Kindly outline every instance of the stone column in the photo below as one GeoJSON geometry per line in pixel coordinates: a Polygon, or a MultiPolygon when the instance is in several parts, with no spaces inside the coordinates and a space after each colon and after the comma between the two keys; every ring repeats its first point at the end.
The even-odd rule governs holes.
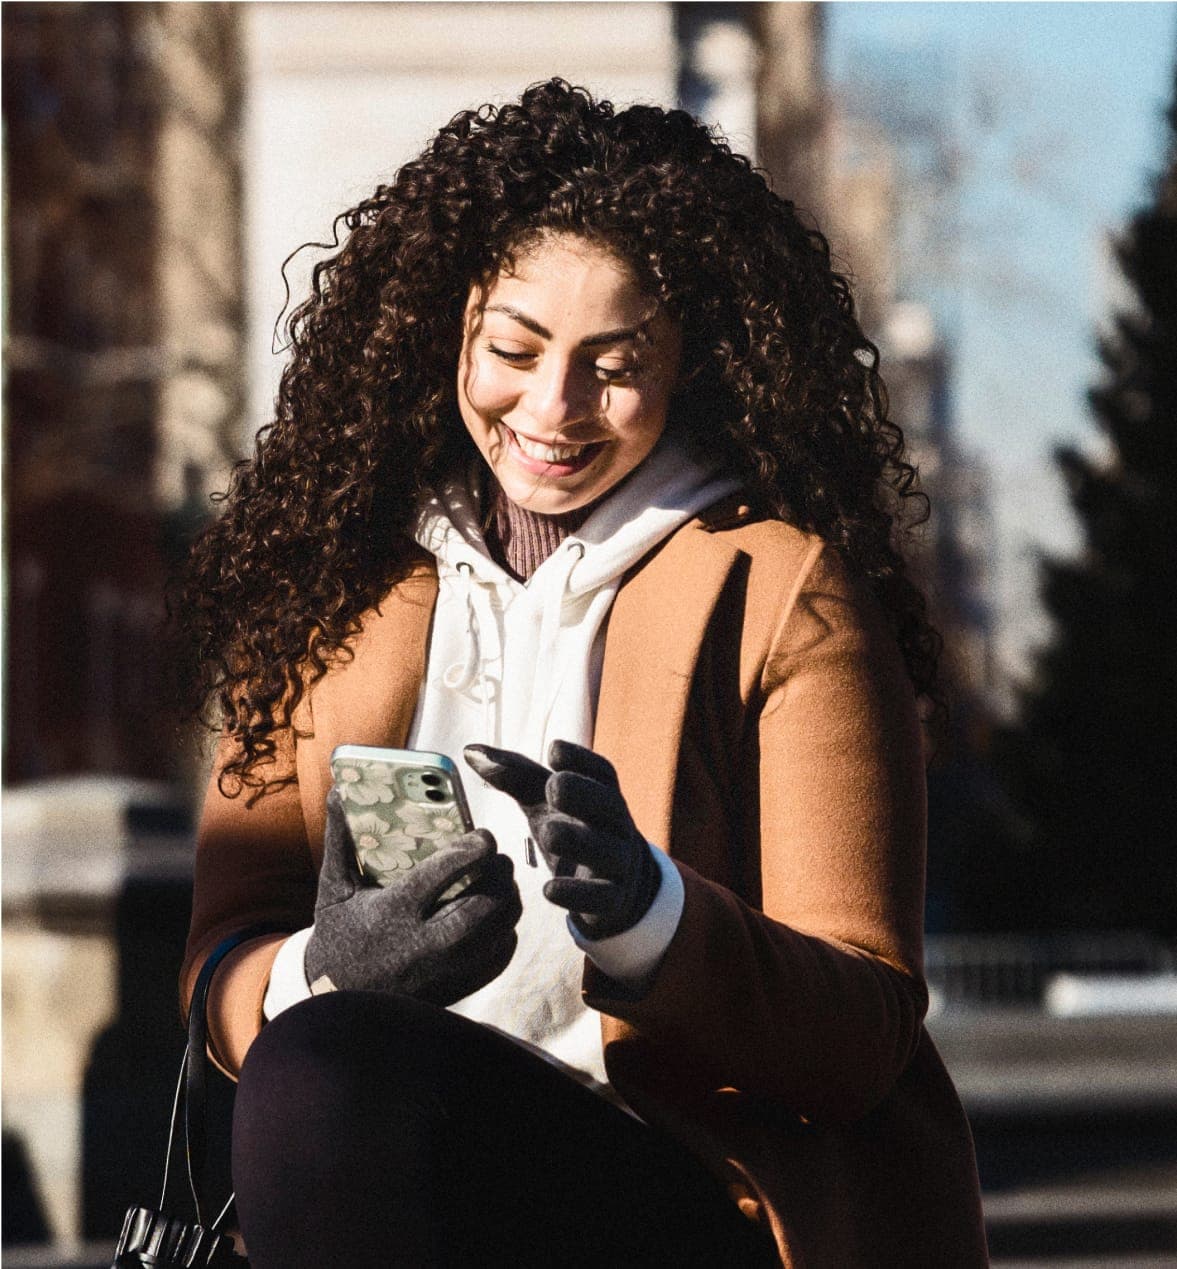
{"type": "Polygon", "coordinates": [[[822,63],[823,28],[822,7],[819,3],[763,3],[750,6],[760,54],[756,91],[757,113],[757,146],[759,162],[771,173],[776,191],[809,213],[821,226],[828,203],[827,192],[828,159],[825,132],[826,101],[822,63]]]}
{"type": "Polygon", "coordinates": [[[245,360],[242,347],[244,311],[242,276],[242,180],[239,138],[243,89],[238,6],[231,4],[165,4],[154,7],[152,37],[162,89],[154,184],[159,213],[157,283],[160,343],[164,366],[158,405],[155,492],[158,507],[168,514],[208,513],[207,494],[223,486],[227,466],[240,456],[239,432],[245,397],[245,360]]]}
{"type": "Polygon", "coordinates": [[[758,6],[704,1],[700,3],[679,3],[675,5],[675,24],[679,50],[678,98],[683,107],[706,123],[718,126],[733,149],[757,162],[759,155],[757,74],[760,58],[755,30],[748,11],[758,6]]]}

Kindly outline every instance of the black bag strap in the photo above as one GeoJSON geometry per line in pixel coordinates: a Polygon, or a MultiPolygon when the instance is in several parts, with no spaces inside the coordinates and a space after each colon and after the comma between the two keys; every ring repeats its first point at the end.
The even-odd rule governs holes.
{"type": "MultiPolygon", "coordinates": [[[[203,964],[193,990],[188,1019],[188,1042],[181,1074],[184,1091],[184,1119],[187,1172],[198,1224],[202,1224],[200,1188],[205,1166],[207,1142],[205,1112],[208,1069],[207,1042],[207,998],[213,976],[225,958],[244,943],[270,934],[290,932],[288,927],[273,923],[258,923],[228,935],[216,945],[203,964]]],[[[178,1087],[168,1145],[168,1158],[170,1162],[176,1128],[180,1091],[178,1087]]],[[[166,1208],[167,1168],[165,1164],[164,1194],[160,1206],[166,1208]]]]}

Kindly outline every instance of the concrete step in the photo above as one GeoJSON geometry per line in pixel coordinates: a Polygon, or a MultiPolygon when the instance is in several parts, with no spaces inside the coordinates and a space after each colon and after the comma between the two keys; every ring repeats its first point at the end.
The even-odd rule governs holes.
{"type": "Polygon", "coordinates": [[[16,1246],[4,1248],[0,1260],[4,1269],[110,1269],[115,1249],[115,1242],[87,1242],[70,1247],[40,1246],[16,1246]]]}
{"type": "Polygon", "coordinates": [[[1105,1173],[1042,1181],[984,1194],[984,1208],[994,1262],[1018,1261],[1039,1266],[1061,1263],[1086,1263],[1085,1258],[1096,1257],[1094,1263],[1134,1265],[1177,1264],[1177,1162],[1112,1169],[1105,1173]]]}

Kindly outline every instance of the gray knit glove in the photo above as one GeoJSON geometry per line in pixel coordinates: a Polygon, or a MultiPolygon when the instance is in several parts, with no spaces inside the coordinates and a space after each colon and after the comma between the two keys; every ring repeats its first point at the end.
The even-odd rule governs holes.
{"type": "Polygon", "coordinates": [[[522,910],[510,859],[497,853],[493,837],[485,829],[469,833],[432,855],[384,888],[362,880],[338,792],[333,789],[328,795],[323,864],[319,879],[313,932],[306,947],[304,965],[312,990],[350,989],[398,992],[444,1007],[488,984],[506,968],[516,947],[515,927],[522,910]],[[467,876],[470,880],[456,897],[439,904],[439,896],[467,876]]]}
{"type": "Polygon", "coordinates": [[[489,784],[514,798],[526,814],[532,834],[554,875],[543,887],[548,900],[568,910],[576,927],[585,937],[596,940],[619,934],[633,927],[648,911],[658,891],[661,874],[651,848],[635,826],[622,795],[615,770],[607,760],[583,746],[556,740],[548,750],[552,771],[520,754],[483,745],[468,746],[463,752],[471,768],[489,784]]]}

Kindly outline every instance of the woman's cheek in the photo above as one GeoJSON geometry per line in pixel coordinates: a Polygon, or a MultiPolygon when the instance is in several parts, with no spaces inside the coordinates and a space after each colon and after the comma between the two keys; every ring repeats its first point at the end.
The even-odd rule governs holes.
{"type": "Polygon", "coordinates": [[[656,440],[665,426],[668,402],[666,395],[657,391],[636,393],[624,406],[618,418],[614,411],[617,429],[634,436],[656,440]]]}
{"type": "Polygon", "coordinates": [[[484,364],[477,367],[467,386],[467,396],[470,403],[477,412],[484,414],[497,414],[510,407],[517,393],[513,392],[507,375],[503,373],[503,368],[495,364],[488,365],[484,364]]]}

